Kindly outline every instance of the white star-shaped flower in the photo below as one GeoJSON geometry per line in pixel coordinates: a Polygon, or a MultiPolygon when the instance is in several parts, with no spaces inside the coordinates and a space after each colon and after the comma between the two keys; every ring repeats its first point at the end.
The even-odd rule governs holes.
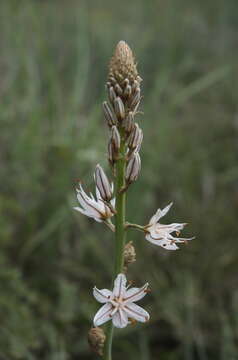
{"type": "Polygon", "coordinates": [[[118,274],[114,282],[114,286],[113,291],[106,289],[99,290],[94,286],[93,294],[97,301],[104,304],[99,310],[96,314],[93,321],[95,327],[99,326],[108,321],[108,320],[112,320],[114,326],[118,328],[123,328],[127,326],[130,318],[140,322],[144,322],[148,321],[150,317],[147,311],[142,308],[134,303],[135,302],[141,299],[146,295],[148,287],[148,282],[143,287],[139,288],[133,288],[127,289],[126,284],[127,280],[124,274],[118,274]]]}
{"type": "Polygon", "coordinates": [[[190,238],[185,238],[175,237],[171,234],[175,232],[178,236],[186,224],[187,223],[174,223],[166,225],[159,223],[159,220],[168,213],[173,203],[171,203],[163,209],[158,209],[157,211],[150,220],[149,224],[144,227],[146,234],[146,239],[150,242],[154,244],[162,247],[168,250],[176,250],[180,248],[175,243],[185,243],[190,240],[194,239],[194,237],[190,238]]]}
{"type": "Polygon", "coordinates": [[[80,184],[78,189],[76,189],[77,193],[77,198],[81,206],[82,207],[74,207],[74,209],[89,217],[94,218],[97,222],[101,222],[106,221],[112,217],[114,215],[115,211],[115,199],[112,199],[108,205],[103,199],[102,199],[99,191],[96,186],[96,200],[94,197],[90,192],[90,196],[87,195],[83,189],[81,184],[80,184]]]}

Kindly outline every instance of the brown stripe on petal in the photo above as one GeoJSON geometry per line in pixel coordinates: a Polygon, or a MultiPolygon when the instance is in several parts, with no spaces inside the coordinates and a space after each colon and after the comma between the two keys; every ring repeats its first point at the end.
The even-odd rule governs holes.
{"type": "Polygon", "coordinates": [[[137,315],[139,315],[137,316],[144,318],[147,322],[149,320],[148,317],[148,316],[143,315],[140,313],[136,311],[131,309],[127,306],[125,304],[124,309],[126,309],[126,311],[128,311],[137,315]]]}

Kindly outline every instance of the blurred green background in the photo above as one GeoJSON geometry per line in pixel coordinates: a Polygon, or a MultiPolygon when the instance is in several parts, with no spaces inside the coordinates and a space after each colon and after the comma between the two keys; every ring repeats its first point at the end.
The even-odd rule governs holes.
{"type": "Polygon", "coordinates": [[[0,225],[0,360],[87,360],[97,358],[89,352],[86,336],[99,305],[92,296],[92,286],[109,287],[111,283],[113,239],[107,228],[73,211],[71,207],[76,206],[75,185],[79,178],[87,189],[93,190],[92,174],[98,161],[109,171],[106,158],[107,129],[102,116],[101,104],[106,96],[104,86],[107,74],[107,65],[117,42],[122,39],[129,43],[136,55],[140,74],[143,79],[143,100],[141,108],[145,115],[138,115],[137,119],[145,134],[141,153],[143,168],[140,178],[129,190],[128,207],[128,220],[145,224],[157,208],[174,201],[174,206],[166,218],[167,222],[189,222],[183,236],[196,235],[196,240],[176,252],[167,252],[145,241],[142,234],[130,230],[127,240],[135,240],[138,260],[130,269],[128,277],[140,285],[150,281],[152,293],[141,302],[151,314],[151,321],[146,325],[131,326],[115,333],[113,359],[149,360],[238,359],[238,279],[237,275],[238,251],[238,168],[237,159],[238,111],[237,104],[238,90],[237,71],[238,49],[238,0],[119,1],[1,0],[0,5],[0,126],[0,160],[1,164],[0,225]]]}

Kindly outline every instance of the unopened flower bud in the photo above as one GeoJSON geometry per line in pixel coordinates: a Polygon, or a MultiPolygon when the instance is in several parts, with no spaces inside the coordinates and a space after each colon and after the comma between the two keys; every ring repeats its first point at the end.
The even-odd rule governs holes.
{"type": "Polygon", "coordinates": [[[135,125],[134,122],[133,112],[129,112],[129,113],[123,121],[122,125],[128,135],[131,134],[132,131],[135,125]]]}
{"type": "Polygon", "coordinates": [[[116,126],[114,124],[111,129],[111,137],[108,146],[108,157],[109,163],[113,166],[115,162],[118,158],[120,146],[121,141],[120,136],[120,135],[116,126]]]}
{"type": "Polygon", "coordinates": [[[131,264],[135,262],[136,260],[136,252],[132,241],[131,241],[127,243],[124,248],[124,266],[126,267],[131,264]]]}
{"type": "Polygon", "coordinates": [[[143,138],[143,134],[142,129],[141,130],[136,122],[132,131],[128,141],[128,146],[132,151],[136,149],[136,151],[139,151],[140,149],[143,138]]]}
{"type": "Polygon", "coordinates": [[[126,97],[130,97],[130,96],[132,92],[131,86],[129,85],[128,84],[125,88],[124,92],[124,96],[126,97]]]}
{"type": "Polygon", "coordinates": [[[138,106],[140,101],[141,96],[140,93],[140,88],[137,88],[134,95],[131,100],[130,105],[130,106],[133,110],[137,109],[138,106]]]}
{"type": "Polygon", "coordinates": [[[95,328],[91,328],[88,333],[88,342],[90,347],[92,351],[101,356],[103,355],[103,350],[106,337],[102,328],[98,327],[93,327],[95,328]]]}
{"type": "Polygon", "coordinates": [[[138,152],[134,152],[131,157],[128,163],[126,170],[126,181],[128,185],[137,180],[139,173],[141,169],[141,163],[140,156],[138,152]]]}
{"type": "Polygon", "coordinates": [[[105,118],[109,127],[110,127],[116,124],[117,122],[117,120],[114,110],[107,102],[103,102],[103,110],[105,118]]]}
{"type": "Polygon", "coordinates": [[[118,96],[121,96],[123,93],[123,91],[119,84],[116,84],[115,87],[114,86],[116,92],[118,96]]]}
{"type": "Polygon", "coordinates": [[[112,126],[111,131],[111,141],[115,150],[118,152],[120,148],[120,141],[121,141],[119,132],[116,126],[112,126]]]}
{"type": "Polygon", "coordinates": [[[132,85],[132,92],[134,93],[139,87],[139,82],[136,80],[135,79],[132,85]]]}
{"type": "Polygon", "coordinates": [[[120,97],[116,97],[116,99],[114,101],[114,106],[116,115],[119,121],[124,119],[125,117],[125,110],[124,105],[120,97]]]}
{"type": "Polygon", "coordinates": [[[127,84],[128,86],[130,82],[128,78],[127,77],[124,81],[124,83],[123,83],[126,88],[127,84]]]}
{"type": "Polygon", "coordinates": [[[108,96],[111,103],[114,104],[114,101],[116,97],[116,94],[113,87],[111,86],[108,90],[108,96]]]}
{"type": "Polygon", "coordinates": [[[110,75],[109,80],[114,86],[117,82],[116,79],[112,76],[111,77],[110,75]]]}
{"type": "Polygon", "coordinates": [[[96,167],[94,176],[95,178],[95,180],[96,186],[103,200],[109,202],[112,198],[112,189],[107,177],[104,171],[100,165],[98,164],[96,167]]]}

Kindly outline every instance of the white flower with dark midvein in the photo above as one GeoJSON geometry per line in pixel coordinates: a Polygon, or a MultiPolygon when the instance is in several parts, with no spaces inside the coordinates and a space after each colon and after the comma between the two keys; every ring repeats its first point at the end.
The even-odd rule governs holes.
{"type": "Polygon", "coordinates": [[[96,187],[96,200],[94,197],[90,192],[90,196],[87,195],[80,184],[78,189],[76,189],[77,193],[77,198],[81,206],[82,207],[74,207],[74,209],[78,211],[87,216],[92,218],[98,222],[102,222],[107,220],[111,218],[114,214],[115,203],[115,199],[110,200],[110,205],[106,204],[101,197],[99,190],[96,187]]]}
{"type": "Polygon", "coordinates": [[[150,317],[147,311],[142,308],[134,303],[134,302],[138,301],[144,297],[148,291],[148,282],[143,287],[139,288],[133,288],[127,289],[126,284],[127,280],[124,274],[118,274],[114,282],[114,286],[113,291],[106,289],[99,290],[94,286],[93,294],[97,301],[104,304],[99,310],[96,314],[93,321],[95,327],[99,326],[108,321],[112,320],[114,326],[118,328],[123,328],[127,326],[130,321],[129,319],[133,319],[140,322],[144,322],[148,321],[150,317]]]}
{"type": "Polygon", "coordinates": [[[175,232],[177,236],[187,223],[173,223],[168,225],[160,224],[159,221],[162,217],[166,215],[170,209],[173,203],[171,203],[163,209],[158,209],[157,211],[150,220],[149,224],[144,227],[146,234],[146,239],[150,242],[154,244],[162,247],[168,250],[176,250],[180,248],[175,243],[185,243],[190,240],[194,239],[194,237],[190,238],[185,238],[175,237],[171,234],[175,232]]]}

